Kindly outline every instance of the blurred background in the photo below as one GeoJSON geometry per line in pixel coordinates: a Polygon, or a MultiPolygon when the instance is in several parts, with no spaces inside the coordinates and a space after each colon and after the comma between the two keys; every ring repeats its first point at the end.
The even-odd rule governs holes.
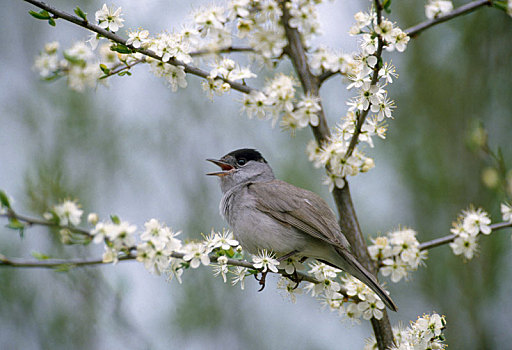
{"type": "MultiPolygon", "coordinates": [[[[188,77],[189,88],[174,93],[143,66],[134,68],[132,77],[110,77],[109,86],[82,93],[70,92],[64,80],[43,83],[32,70],[33,60],[46,42],[57,40],[63,49],[88,35],[86,31],[60,20],[54,28],[27,15],[34,7],[21,1],[8,2],[0,13],[0,47],[0,187],[14,198],[17,211],[38,215],[64,198],[78,199],[86,213],[93,211],[105,219],[113,213],[141,228],[146,220],[154,217],[183,232],[181,238],[192,238],[226,226],[217,211],[221,194],[216,180],[203,175],[213,168],[204,158],[219,157],[239,147],[257,147],[272,165],[279,178],[315,191],[332,204],[328,189],[320,184],[323,174],[306,160],[305,145],[312,136],[307,128],[293,137],[264,121],[249,120],[239,112],[241,95],[234,91],[211,102],[203,95],[198,78],[188,77]]],[[[430,29],[411,41],[405,54],[385,54],[398,67],[399,79],[388,91],[398,105],[386,139],[367,152],[375,158],[377,168],[350,181],[361,226],[368,237],[404,226],[418,230],[420,242],[449,234],[452,221],[471,203],[489,210],[494,221],[500,221],[499,204],[505,197],[500,188],[483,184],[481,174],[494,165],[485,154],[474,150],[474,128],[482,123],[488,131],[490,147],[501,147],[506,161],[511,166],[512,82],[512,19],[499,11],[488,8],[430,29]]],[[[224,349],[360,349],[372,332],[367,322],[354,326],[324,309],[309,296],[301,296],[294,305],[277,292],[274,278],[260,294],[256,282],[249,279],[244,292],[213,277],[209,268],[186,271],[182,285],[148,273],[140,263],[127,262],[112,266],[77,268],[63,274],[49,270],[0,268],[0,349],[224,349]]],[[[430,250],[428,262],[406,282],[386,283],[401,310],[391,315],[392,324],[407,323],[423,313],[437,312],[447,316],[446,340],[452,349],[505,349],[512,343],[512,307],[509,301],[512,288],[512,246],[509,229],[481,239],[478,257],[466,263],[446,246],[430,250]]],[[[54,232],[38,228],[28,229],[22,239],[2,224],[0,228],[0,254],[29,259],[34,251],[56,257],[101,257],[101,246],[62,246],[54,232]]],[[[139,1],[119,0],[114,4],[123,8],[126,30],[142,27],[153,33],[176,28],[200,1],[139,1]]],[[[368,9],[369,1],[335,1],[320,5],[324,36],[317,41],[349,53],[357,48],[357,41],[347,35],[355,11],[368,9]]],[[[327,82],[321,91],[329,122],[333,126],[346,111],[347,91],[338,77],[327,82]]],[[[393,2],[391,17],[403,30],[424,20],[423,2],[393,2]]],[[[78,5],[92,17],[104,2],[52,0],[50,4],[70,12],[78,5]]]]}

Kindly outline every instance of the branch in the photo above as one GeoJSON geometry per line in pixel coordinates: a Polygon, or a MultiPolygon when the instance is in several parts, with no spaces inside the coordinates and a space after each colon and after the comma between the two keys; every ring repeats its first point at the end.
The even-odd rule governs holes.
{"type": "MultiPolygon", "coordinates": [[[[288,42],[285,52],[289,57],[300,80],[305,94],[309,93],[315,96],[319,96],[319,91],[322,81],[328,77],[324,76],[322,80],[311,73],[301,35],[296,28],[290,27],[289,22],[291,16],[287,7],[288,0],[280,0],[279,4],[283,14],[281,19],[283,24],[288,42]]],[[[347,238],[351,244],[353,251],[357,258],[375,275],[376,270],[369,256],[366,245],[357,218],[350,195],[348,183],[347,182],[343,189],[334,188],[333,196],[338,209],[340,220],[340,225],[347,238]]],[[[379,349],[383,350],[387,348],[391,348],[394,344],[394,339],[392,330],[386,310],[383,310],[383,319],[377,320],[372,318],[371,322],[376,338],[379,349]]],[[[324,113],[322,105],[318,115],[320,125],[311,127],[316,140],[319,145],[330,137],[330,131],[324,113]]],[[[375,0],[378,16],[378,24],[381,20],[380,12],[382,8],[379,0],[375,0]]],[[[379,37],[379,58],[382,51],[382,41],[379,37]]],[[[374,74],[374,80],[378,79],[378,69],[374,74]]],[[[365,114],[361,119],[361,125],[366,117],[365,114]]]]}
{"type": "MultiPolygon", "coordinates": [[[[0,255],[0,267],[38,268],[47,268],[51,269],[65,267],[80,267],[102,265],[107,265],[114,264],[111,262],[105,262],[101,259],[55,259],[33,260],[29,260],[14,258],[8,258],[1,254],[0,255]]],[[[229,258],[228,257],[227,262],[228,265],[244,267],[252,270],[261,271],[261,269],[256,268],[253,264],[245,260],[241,260],[229,258]]],[[[299,271],[295,271],[300,281],[305,281],[317,284],[322,282],[309,275],[299,271]]],[[[118,261],[132,261],[136,260],[136,256],[133,254],[118,257],[118,261]]],[[[178,252],[171,253],[171,257],[178,259],[182,259],[185,254],[178,252]]],[[[214,262],[218,261],[219,256],[215,255],[209,255],[210,261],[214,262]]],[[[285,277],[289,276],[282,268],[275,274],[279,274],[285,277]]],[[[341,288],[340,293],[347,297],[346,290],[341,288]]]]}
{"type": "MultiPolygon", "coordinates": [[[[64,259],[55,259],[33,260],[28,260],[12,258],[8,258],[1,254],[0,255],[0,267],[11,267],[34,268],[59,268],[64,266],[71,267],[77,267],[97,265],[103,265],[112,264],[111,262],[105,263],[102,259],[84,260],[72,259],[68,260],[64,259]]],[[[130,255],[126,256],[119,257],[119,261],[123,261],[134,260],[135,256],[130,255]]]]}
{"type": "Polygon", "coordinates": [[[215,50],[209,50],[207,49],[199,50],[189,53],[192,56],[196,56],[212,54],[224,53],[245,52],[254,52],[254,49],[250,47],[244,47],[230,46],[221,49],[215,50]]]}
{"type": "Polygon", "coordinates": [[[9,219],[14,219],[24,223],[30,226],[36,225],[61,229],[65,229],[70,231],[87,237],[92,239],[93,236],[88,230],[77,227],[65,225],[60,225],[53,222],[42,219],[30,217],[16,213],[15,211],[9,208],[6,213],[0,213],[0,217],[6,217],[9,219]]]}
{"type": "MultiPolygon", "coordinates": [[[[485,6],[492,6],[492,0],[477,0],[462,6],[443,16],[430,20],[420,23],[403,31],[411,38],[415,38],[423,31],[431,27],[449,20],[459,16],[467,14],[474,11],[479,8],[485,6]]],[[[339,72],[327,71],[319,75],[318,79],[320,86],[328,79],[337,74],[339,72]]]]}
{"type": "Polygon", "coordinates": [[[144,62],[144,60],[143,59],[139,59],[131,63],[123,62],[116,65],[110,70],[108,74],[103,75],[100,79],[104,79],[117,74],[123,71],[128,70],[129,70],[134,66],[144,62]]]}
{"type": "MultiPolygon", "coordinates": [[[[60,10],[52,7],[45,3],[37,0],[23,0],[49,12],[55,16],[54,19],[60,18],[92,31],[117,43],[125,46],[136,52],[140,53],[163,62],[160,56],[156,55],[153,51],[134,47],[126,44],[126,40],[119,36],[87,21],[60,10]]],[[[182,66],[187,73],[207,79],[210,73],[198,68],[187,64],[178,60],[171,58],[167,63],[176,66],[182,66]]],[[[231,81],[221,77],[218,78],[229,84],[232,89],[248,94],[252,91],[256,91],[257,90],[244,84],[231,81]]]]}
{"type": "Polygon", "coordinates": [[[492,6],[492,0],[478,0],[471,2],[464,5],[443,16],[430,20],[421,23],[405,30],[409,37],[413,38],[419,34],[423,31],[433,26],[444,22],[456,17],[467,14],[483,6],[492,6]]]}
{"type": "MultiPolygon", "coordinates": [[[[437,247],[446,244],[453,242],[456,238],[457,236],[453,234],[446,236],[429,241],[421,243],[419,246],[420,251],[421,250],[425,250],[437,247]]],[[[490,225],[490,227],[492,231],[496,231],[501,229],[508,228],[512,227],[512,223],[510,222],[500,222],[502,223],[498,223],[490,225]]]]}

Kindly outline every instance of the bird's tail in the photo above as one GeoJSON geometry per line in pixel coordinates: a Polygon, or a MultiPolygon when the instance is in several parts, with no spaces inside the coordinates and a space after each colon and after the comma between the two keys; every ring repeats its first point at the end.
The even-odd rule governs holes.
{"type": "Polygon", "coordinates": [[[386,292],[380,285],[374,276],[356,260],[356,259],[348,250],[341,248],[335,248],[337,255],[335,261],[328,262],[352,275],[366,285],[376,293],[388,308],[394,311],[398,309],[396,305],[386,292]]]}

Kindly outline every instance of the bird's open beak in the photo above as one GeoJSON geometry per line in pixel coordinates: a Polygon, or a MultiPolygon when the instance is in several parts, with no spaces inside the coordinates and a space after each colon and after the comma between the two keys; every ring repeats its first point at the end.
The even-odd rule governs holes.
{"type": "Polygon", "coordinates": [[[218,172],[207,173],[206,175],[215,176],[219,176],[219,177],[228,175],[234,170],[233,166],[221,160],[211,159],[206,159],[206,160],[215,164],[220,167],[223,170],[218,172]]]}

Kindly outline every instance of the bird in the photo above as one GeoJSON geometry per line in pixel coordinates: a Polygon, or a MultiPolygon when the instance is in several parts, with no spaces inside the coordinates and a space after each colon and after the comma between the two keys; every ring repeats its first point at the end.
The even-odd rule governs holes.
{"type": "Polygon", "coordinates": [[[340,228],[333,211],[319,195],[275,178],[271,167],[259,151],[251,148],[242,148],[231,152],[218,159],[205,159],[220,167],[220,171],[212,172],[206,175],[219,177],[221,190],[223,194],[219,207],[221,214],[228,223],[242,248],[252,254],[256,254],[262,250],[272,251],[276,256],[287,257],[294,255],[303,258],[313,258],[351,274],[375,292],[389,309],[397,312],[397,307],[386,291],[382,288],[373,274],[363,267],[350,250],[350,245],[340,228]]]}

